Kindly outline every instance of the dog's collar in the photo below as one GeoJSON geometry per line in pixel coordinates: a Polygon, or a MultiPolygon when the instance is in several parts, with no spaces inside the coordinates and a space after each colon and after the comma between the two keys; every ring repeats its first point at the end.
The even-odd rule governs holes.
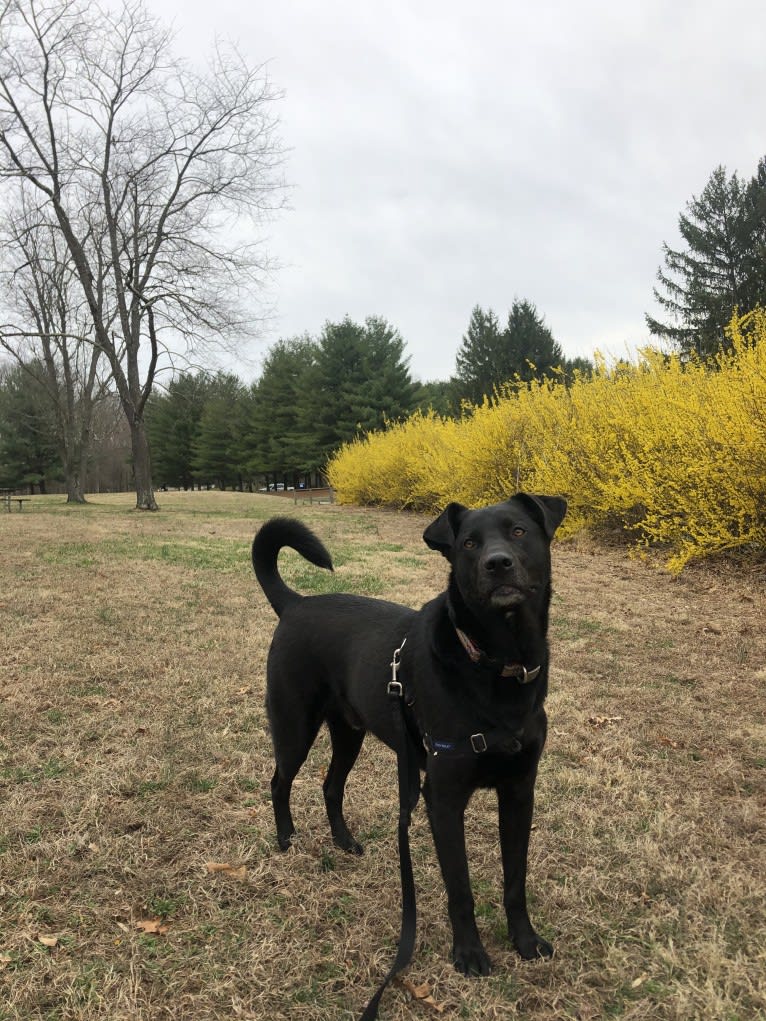
{"type": "MultiPolygon", "coordinates": [[[[541,672],[541,665],[529,670],[522,663],[504,663],[500,672],[501,677],[516,677],[521,684],[528,684],[535,680],[541,672]]],[[[479,648],[464,631],[455,626],[457,636],[472,662],[477,663],[481,662],[496,663],[479,648]]]]}

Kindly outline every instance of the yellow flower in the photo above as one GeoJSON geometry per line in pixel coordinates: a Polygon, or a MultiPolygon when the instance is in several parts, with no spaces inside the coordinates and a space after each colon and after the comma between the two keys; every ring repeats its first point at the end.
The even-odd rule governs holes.
{"type": "Polygon", "coordinates": [[[666,550],[669,569],[677,571],[693,559],[737,547],[766,545],[766,310],[758,309],[742,317],[735,315],[726,331],[731,349],[718,355],[714,364],[686,363],[653,349],[643,350],[635,364],[611,367],[598,355],[593,378],[577,377],[568,389],[558,378],[528,385],[511,380],[491,403],[465,408],[460,420],[442,419],[433,412],[423,413],[343,446],[331,460],[327,473],[341,501],[435,511],[454,499],[474,506],[499,500],[519,489],[565,495],[570,504],[563,535],[592,525],[621,524],[638,550],[653,544],[666,550]]]}

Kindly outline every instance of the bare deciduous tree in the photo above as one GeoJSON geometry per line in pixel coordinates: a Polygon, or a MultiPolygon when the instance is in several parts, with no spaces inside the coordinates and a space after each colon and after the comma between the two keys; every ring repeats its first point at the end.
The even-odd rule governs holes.
{"type": "Polygon", "coordinates": [[[0,239],[0,275],[2,294],[14,319],[11,323],[0,325],[0,346],[12,356],[25,371],[33,375],[47,396],[54,416],[60,458],[64,473],[68,502],[84,502],[84,487],[89,454],[94,404],[106,394],[109,379],[98,367],[105,362],[101,350],[93,341],[93,327],[66,245],[57,225],[46,217],[46,210],[30,205],[22,192],[20,205],[8,215],[0,239]]]}
{"type": "Polygon", "coordinates": [[[147,12],[140,0],[125,0],[118,11],[84,0],[1,0],[0,13],[0,176],[15,178],[50,206],[74,268],[91,318],[95,345],[105,355],[130,428],[138,508],[156,509],[143,413],[163,356],[189,355],[203,343],[222,343],[248,332],[253,318],[244,301],[259,284],[265,265],[258,242],[246,240],[263,216],[282,204],[281,147],[272,110],[277,96],[262,68],[250,69],[235,52],[217,49],[208,70],[200,74],[172,55],[170,35],[147,12]]]}

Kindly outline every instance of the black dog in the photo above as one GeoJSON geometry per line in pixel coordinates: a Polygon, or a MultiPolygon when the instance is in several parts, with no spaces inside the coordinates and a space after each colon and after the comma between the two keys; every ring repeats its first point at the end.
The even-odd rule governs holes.
{"type": "Polygon", "coordinates": [[[286,850],[295,831],[289,804],[292,783],[324,721],[328,725],[333,753],[323,790],[334,843],[349,852],[362,853],[343,817],[345,782],[368,731],[393,748],[397,740],[386,693],[393,659],[400,659],[399,679],[405,692],[407,727],[420,770],[425,770],[424,796],[448,898],[455,968],[468,975],[488,975],[491,965],[476,928],[465,845],[464,812],[472,793],[480,786],[497,789],[506,914],[510,939],[523,959],[551,956],[554,948],[533,929],[526,906],[526,870],[537,766],[546,737],[545,701],[548,678],[548,614],[550,598],[550,542],[566,511],[565,500],[521,493],[504,502],[475,511],[453,502],[424,532],[424,541],[447,558],[451,566],[448,589],[417,611],[386,601],[342,594],[303,597],[286,586],[277,569],[278,550],[288,545],[317,566],[332,569],[330,556],[319,540],[302,524],[290,518],[273,518],[257,533],[251,550],[256,577],[280,619],[268,657],[267,705],[276,762],[272,793],[279,846],[286,850]]]}

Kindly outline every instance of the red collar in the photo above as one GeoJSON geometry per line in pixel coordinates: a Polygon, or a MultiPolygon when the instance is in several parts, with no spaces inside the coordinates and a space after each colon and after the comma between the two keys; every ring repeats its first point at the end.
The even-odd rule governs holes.
{"type": "MultiPolygon", "coordinates": [[[[529,670],[522,663],[504,663],[500,671],[500,677],[516,677],[521,684],[527,684],[535,680],[541,672],[541,665],[529,670]]],[[[461,628],[455,627],[456,633],[471,661],[475,663],[483,662],[494,663],[471,639],[461,628]]]]}

